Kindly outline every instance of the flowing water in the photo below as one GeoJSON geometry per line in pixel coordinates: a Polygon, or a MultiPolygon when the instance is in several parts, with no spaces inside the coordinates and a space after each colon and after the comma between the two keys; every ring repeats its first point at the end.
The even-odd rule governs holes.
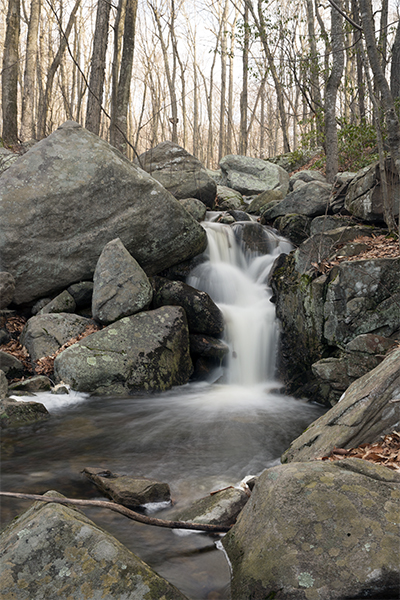
{"type": "MultiPolygon", "coordinates": [[[[225,339],[230,349],[227,367],[216,369],[209,382],[193,383],[156,395],[147,395],[124,398],[101,398],[72,393],[68,396],[39,395],[35,398],[46,405],[53,418],[43,423],[2,434],[2,490],[41,493],[53,488],[70,497],[99,498],[96,488],[80,474],[86,466],[107,468],[116,473],[152,477],[169,483],[176,506],[182,506],[215,490],[230,485],[237,485],[245,476],[258,474],[266,468],[279,463],[279,457],[293,439],[324,411],[320,408],[279,394],[279,383],[274,380],[278,328],[266,281],[271,265],[280,252],[289,250],[288,243],[267,230],[269,253],[264,255],[246,250],[240,239],[241,225],[231,227],[213,223],[205,223],[209,241],[206,261],[193,271],[188,282],[195,287],[207,291],[222,310],[226,323],[225,339]]],[[[219,548],[220,536],[196,533],[182,533],[138,524],[104,509],[83,509],[90,518],[109,531],[191,599],[229,599],[229,566],[224,554],[219,548]]],[[[28,507],[28,502],[2,498],[1,506],[2,526],[28,507]]]]}

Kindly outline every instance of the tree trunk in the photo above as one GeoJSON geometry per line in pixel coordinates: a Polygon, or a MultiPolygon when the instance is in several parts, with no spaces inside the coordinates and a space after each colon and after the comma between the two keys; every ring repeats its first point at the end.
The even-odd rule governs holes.
{"type": "MultiPolygon", "coordinates": [[[[333,6],[331,10],[332,66],[331,71],[326,85],[325,98],[325,141],[326,163],[326,177],[328,182],[332,182],[338,171],[338,146],[336,116],[336,104],[337,94],[344,68],[344,50],[343,27],[343,17],[333,6]]],[[[339,5],[340,0],[337,0],[337,4],[339,5]]]]}
{"type": "Polygon", "coordinates": [[[248,72],[249,50],[250,35],[249,26],[249,7],[246,0],[244,2],[244,34],[242,60],[242,89],[240,97],[240,135],[239,150],[240,154],[245,156],[247,153],[247,146],[248,142],[247,127],[248,99],[248,72]]]}
{"type": "Polygon", "coordinates": [[[90,131],[98,135],[100,130],[101,111],[103,96],[107,47],[108,43],[108,37],[109,19],[111,4],[108,0],[98,0],[95,30],[93,46],[89,85],[85,126],[90,131]]]}
{"type": "Polygon", "coordinates": [[[226,77],[227,71],[226,67],[227,49],[227,31],[226,33],[227,26],[228,0],[225,0],[224,8],[222,16],[222,21],[221,44],[220,49],[221,71],[220,107],[219,132],[218,161],[222,159],[225,153],[226,134],[225,129],[225,119],[226,97],[226,77]]]}
{"type": "Polygon", "coordinates": [[[24,141],[35,138],[36,132],[34,109],[36,90],[36,71],[39,24],[41,5],[41,0],[32,0],[31,5],[26,46],[26,53],[24,77],[22,101],[21,122],[21,139],[24,141]]]}
{"type": "Polygon", "coordinates": [[[18,143],[18,107],[17,103],[18,89],[18,76],[19,58],[18,49],[20,30],[20,0],[9,0],[3,59],[2,82],[2,96],[3,128],[2,135],[4,143],[8,145],[13,145],[18,143]]]}
{"type": "Polygon", "coordinates": [[[397,28],[394,42],[392,48],[391,72],[390,79],[390,88],[393,99],[400,98],[400,23],[399,21],[397,28]]]}

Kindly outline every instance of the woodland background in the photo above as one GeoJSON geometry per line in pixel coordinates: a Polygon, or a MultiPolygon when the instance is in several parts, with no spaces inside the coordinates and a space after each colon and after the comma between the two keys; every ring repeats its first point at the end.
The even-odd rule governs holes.
{"type": "Polygon", "coordinates": [[[228,154],[239,154],[266,158],[289,152],[295,156],[305,150],[322,148],[320,163],[330,181],[339,170],[355,170],[390,152],[399,173],[400,165],[400,36],[398,0],[321,0],[56,0],[0,0],[0,32],[2,95],[1,107],[2,145],[14,149],[32,139],[42,139],[67,119],[73,119],[110,142],[132,158],[167,139],[179,144],[195,155],[209,168],[216,168],[220,158],[228,154]]]}

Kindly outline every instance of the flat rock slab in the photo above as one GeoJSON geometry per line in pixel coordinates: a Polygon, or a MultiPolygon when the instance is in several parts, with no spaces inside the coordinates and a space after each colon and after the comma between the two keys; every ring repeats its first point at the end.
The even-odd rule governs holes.
{"type": "Polygon", "coordinates": [[[222,540],[232,564],[232,600],[251,600],[341,600],[353,598],[397,598],[399,591],[400,564],[399,560],[400,474],[385,467],[357,459],[347,459],[328,464],[317,461],[278,466],[264,471],[259,478],[249,501],[239,516],[237,522],[222,540]]]}
{"type": "Polygon", "coordinates": [[[132,477],[115,474],[108,470],[99,468],[87,467],[82,470],[87,478],[94,483],[101,493],[110,498],[115,502],[127,506],[138,506],[150,503],[163,502],[169,502],[171,499],[170,489],[168,484],[159,482],[155,480],[142,477],[132,477]]]}
{"type": "MultiPolygon", "coordinates": [[[[0,587],[2,591],[2,600],[65,600],[69,599],[82,600],[185,600],[185,596],[132,553],[111,535],[96,525],[78,510],[58,504],[47,504],[37,502],[6,529],[1,536],[0,569],[0,587]]],[[[49,496],[63,497],[55,492],[47,492],[49,496]]]]}
{"type": "Polygon", "coordinates": [[[218,491],[198,500],[188,507],[181,509],[177,508],[168,512],[168,518],[179,521],[185,521],[206,524],[212,524],[226,527],[232,525],[236,522],[237,517],[249,499],[245,491],[232,487],[218,491]]]}
{"type": "Polygon", "coordinates": [[[32,401],[32,402],[19,401],[9,398],[0,400],[0,428],[4,429],[30,425],[39,421],[46,419],[50,416],[45,406],[41,403],[32,401]]]}
{"type": "Polygon", "coordinates": [[[356,447],[363,443],[374,443],[382,436],[390,433],[400,425],[400,402],[392,402],[398,399],[400,387],[400,348],[391,352],[380,365],[362,377],[356,380],[346,391],[339,402],[324,415],[312,423],[302,435],[292,442],[289,448],[282,456],[282,462],[300,462],[322,457],[330,453],[334,447],[345,448],[356,447]]]}

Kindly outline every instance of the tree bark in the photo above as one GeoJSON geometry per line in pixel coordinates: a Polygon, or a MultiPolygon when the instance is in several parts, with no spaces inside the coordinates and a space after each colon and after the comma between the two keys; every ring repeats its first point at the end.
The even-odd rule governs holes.
{"type": "Polygon", "coordinates": [[[108,0],[98,0],[95,30],[92,55],[86,115],[85,128],[99,136],[100,129],[101,111],[103,96],[107,48],[108,44],[108,37],[109,19],[111,4],[108,0]]]}
{"type": "Polygon", "coordinates": [[[26,46],[26,53],[24,77],[22,101],[21,122],[20,138],[24,141],[35,138],[36,134],[34,107],[36,92],[36,71],[39,25],[41,6],[41,0],[32,0],[31,5],[26,46]]]}
{"type": "MultiPolygon", "coordinates": [[[[338,171],[338,145],[336,115],[336,106],[337,94],[344,68],[344,50],[343,27],[343,17],[333,6],[331,10],[332,66],[331,71],[326,85],[325,98],[325,141],[326,163],[326,177],[328,182],[332,182],[338,171]]],[[[340,0],[336,3],[339,4],[340,0]]]]}
{"type": "Polygon", "coordinates": [[[248,136],[247,120],[248,108],[248,73],[249,51],[250,38],[249,23],[249,7],[247,1],[244,0],[244,35],[242,57],[242,89],[240,97],[240,127],[239,150],[240,154],[245,156],[247,154],[248,136]]]}
{"type": "Polygon", "coordinates": [[[18,106],[17,102],[18,94],[18,79],[19,57],[18,47],[20,32],[20,0],[9,0],[7,17],[3,59],[2,80],[2,102],[3,120],[2,135],[4,143],[8,145],[13,145],[18,143],[18,106]]]}
{"type": "Polygon", "coordinates": [[[220,49],[221,71],[220,105],[219,135],[218,156],[218,162],[222,159],[225,153],[226,134],[225,127],[226,92],[226,80],[227,70],[226,66],[227,52],[227,35],[226,31],[227,27],[228,3],[228,0],[225,1],[222,17],[222,23],[221,42],[220,49]]]}
{"type": "Polygon", "coordinates": [[[397,28],[395,37],[392,48],[391,72],[390,77],[390,88],[393,99],[400,98],[400,23],[399,21],[397,28]]]}

